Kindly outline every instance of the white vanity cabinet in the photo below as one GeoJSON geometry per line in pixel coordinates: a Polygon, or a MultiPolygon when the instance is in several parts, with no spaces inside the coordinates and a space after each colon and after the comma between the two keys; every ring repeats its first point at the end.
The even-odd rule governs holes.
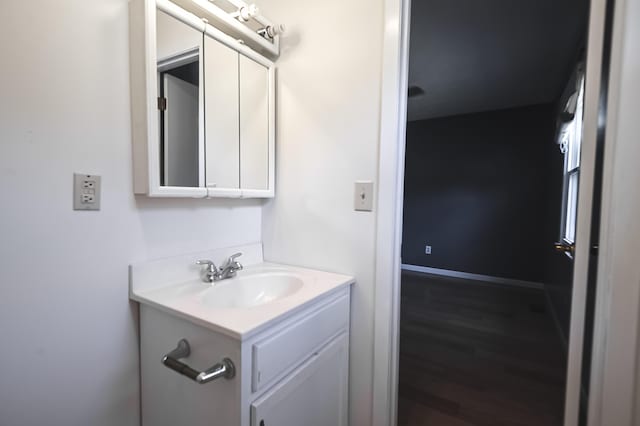
{"type": "Polygon", "coordinates": [[[140,308],[142,418],[144,426],[337,426],[347,426],[350,286],[341,286],[270,321],[244,336],[235,336],[212,330],[205,325],[166,311],[160,307],[141,303],[140,308]],[[191,347],[191,355],[180,360],[197,370],[204,370],[226,357],[235,363],[236,375],[231,379],[218,379],[206,384],[199,384],[165,367],[161,362],[162,356],[171,351],[180,339],[186,339],[191,347]]]}

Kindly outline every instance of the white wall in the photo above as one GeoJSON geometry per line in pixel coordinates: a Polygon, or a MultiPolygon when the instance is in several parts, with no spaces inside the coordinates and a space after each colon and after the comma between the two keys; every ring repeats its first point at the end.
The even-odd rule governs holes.
{"type": "Polygon", "coordinates": [[[265,15],[276,22],[287,24],[287,34],[282,40],[283,51],[278,63],[277,116],[276,197],[265,206],[263,213],[263,238],[267,260],[306,266],[356,275],[357,283],[353,290],[350,389],[352,426],[371,425],[375,232],[375,213],[353,211],[353,181],[360,179],[375,180],[377,167],[382,49],[382,0],[322,0],[304,1],[282,0],[261,0],[259,4],[265,15]]]}
{"type": "Polygon", "coordinates": [[[3,60],[0,87],[0,336],[2,351],[0,366],[0,424],[4,426],[41,425],[90,426],[139,425],[138,350],[135,310],[128,300],[128,264],[147,259],[258,241],[261,233],[261,207],[259,202],[210,200],[154,200],[132,196],[131,150],[128,67],[128,4],[127,0],[0,1],[0,51],[3,60]],[[103,175],[102,212],[72,212],[72,173],[76,171],[103,175]]]}

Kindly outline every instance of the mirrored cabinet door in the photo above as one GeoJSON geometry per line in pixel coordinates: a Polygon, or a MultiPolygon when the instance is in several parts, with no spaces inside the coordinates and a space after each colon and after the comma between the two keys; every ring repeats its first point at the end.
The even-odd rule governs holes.
{"type": "Polygon", "coordinates": [[[263,190],[268,189],[269,181],[269,69],[262,65],[240,54],[239,56],[240,142],[240,180],[242,189],[263,190]]]}
{"type": "Polygon", "coordinates": [[[206,188],[240,188],[239,120],[238,77],[238,53],[214,39],[206,35],[204,39],[205,87],[205,145],[206,167],[206,188]]]}
{"type": "Polygon", "coordinates": [[[132,122],[134,177],[134,192],[152,197],[194,197],[269,198],[274,196],[275,164],[275,66],[272,61],[210,24],[194,13],[196,9],[187,9],[191,2],[181,2],[182,7],[170,0],[130,0],[130,47],[132,122]]]}
{"type": "Polygon", "coordinates": [[[200,154],[203,148],[200,111],[202,95],[201,73],[202,55],[202,33],[161,11],[156,11],[158,104],[160,166],[160,186],[187,187],[201,187],[204,179],[204,169],[200,154]]]}

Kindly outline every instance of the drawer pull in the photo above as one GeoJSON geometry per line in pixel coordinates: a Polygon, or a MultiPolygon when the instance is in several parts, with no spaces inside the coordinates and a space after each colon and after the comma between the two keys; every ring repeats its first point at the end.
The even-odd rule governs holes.
{"type": "Polygon", "coordinates": [[[178,360],[190,356],[190,345],[186,339],[181,339],[178,343],[177,347],[163,357],[162,362],[166,367],[183,375],[200,384],[204,384],[219,378],[232,379],[235,375],[235,367],[232,361],[228,358],[224,358],[221,362],[202,372],[194,369],[178,360]]]}

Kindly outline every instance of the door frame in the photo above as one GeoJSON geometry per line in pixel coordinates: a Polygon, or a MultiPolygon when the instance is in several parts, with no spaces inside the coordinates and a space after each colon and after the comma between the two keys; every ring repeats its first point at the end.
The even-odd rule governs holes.
{"type": "Polygon", "coordinates": [[[603,83],[602,79],[603,55],[605,47],[606,11],[608,0],[591,0],[587,39],[582,144],[580,156],[580,170],[577,219],[569,331],[564,414],[564,426],[575,426],[579,425],[582,375],[582,366],[589,271],[592,213],[594,190],[595,166],[597,161],[596,150],[599,128],[599,116],[603,83]]]}
{"type": "Polygon", "coordinates": [[[384,0],[384,11],[380,126],[376,231],[374,325],[373,387],[372,394],[372,426],[394,426],[396,422],[398,390],[400,293],[402,220],[404,183],[405,136],[407,115],[410,17],[411,0],[384,0]]]}
{"type": "MultiPolygon", "coordinates": [[[[615,0],[610,82],[607,96],[609,105],[606,121],[609,130],[606,135],[599,259],[589,416],[589,426],[612,424],[619,426],[633,426],[634,416],[640,416],[640,409],[633,404],[640,401],[640,368],[636,363],[640,354],[640,282],[625,286],[622,280],[640,277],[640,263],[630,258],[640,250],[640,231],[631,218],[640,217],[640,193],[634,189],[634,182],[640,181],[640,171],[633,169],[633,160],[640,153],[633,140],[640,130],[635,133],[630,128],[639,126],[631,117],[625,116],[624,141],[616,131],[619,99],[623,91],[619,84],[623,69],[623,53],[634,55],[624,49],[625,14],[630,8],[640,19],[640,0],[615,0]],[[639,233],[633,234],[613,225],[621,221],[639,233]],[[612,211],[612,206],[624,204],[625,208],[612,211]]],[[[372,407],[372,425],[377,426],[396,426],[398,392],[401,250],[407,93],[409,54],[410,0],[384,0],[384,16],[377,207],[374,323],[374,353],[372,407]]],[[[569,356],[571,362],[567,374],[567,393],[565,407],[565,426],[577,426],[588,262],[591,205],[593,194],[593,168],[598,127],[598,115],[607,0],[591,0],[587,61],[587,80],[585,90],[585,121],[582,160],[584,167],[579,190],[579,208],[573,295],[580,303],[572,309],[569,356]]],[[[638,100],[629,95],[625,104],[640,106],[638,100]]],[[[634,85],[632,72],[628,71],[626,84],[634,85]]]]}
{"type": "Polygon", "coordinates": [[[640,28],[636,25],[640,18],[640,0],[615,0],[612,20],[611,49],[602,192],[602,210],[594,328],[589,406],[589,426],[610,425],[631,426],[640,423],[640,264],[638,258],[640,244],[640,192],[638,188],[640,173],[637,163],[640,153],[638,138],[640,127],[637,112],[640,107],[640,50],[640,28]]]}

